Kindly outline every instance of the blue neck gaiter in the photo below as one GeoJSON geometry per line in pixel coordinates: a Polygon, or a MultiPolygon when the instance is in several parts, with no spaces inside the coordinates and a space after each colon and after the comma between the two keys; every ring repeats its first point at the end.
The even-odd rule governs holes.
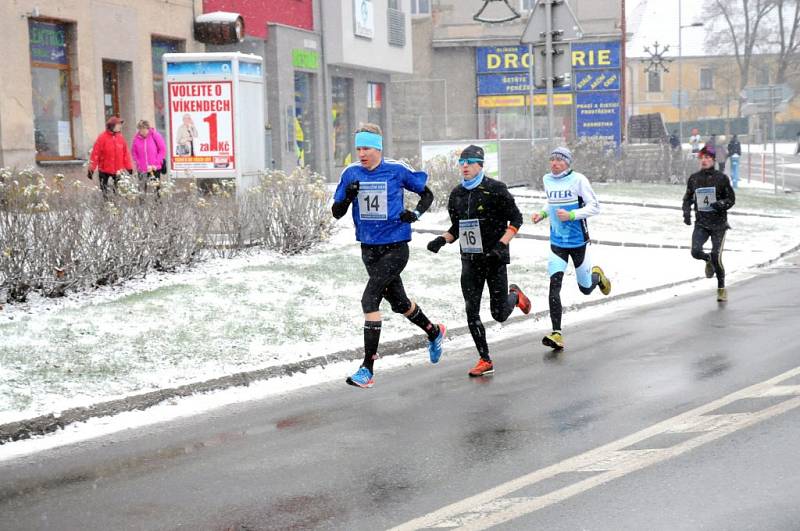
{"type": "Polygon", "coordinates": [[[462,179],[462,185],[466,190],[471,190],[477,187],[482,181],[484,177],[484,173],[482,169],[474,178],[470,180],[466,180],[462,179]]]}

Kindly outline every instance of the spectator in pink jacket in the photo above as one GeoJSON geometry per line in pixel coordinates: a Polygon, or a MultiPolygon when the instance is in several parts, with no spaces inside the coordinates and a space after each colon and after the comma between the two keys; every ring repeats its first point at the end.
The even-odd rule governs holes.
{"type": "Polygon", "coordinates": [[[137,133],[132,142],[131,154],[139,178],[140,190],[145,193],[149,184],[158,189],[162,165],[166,155],[166,147],[163,139],[156,129],[151,127],[147,120],[140,120],[137,125],[137,133]]]}

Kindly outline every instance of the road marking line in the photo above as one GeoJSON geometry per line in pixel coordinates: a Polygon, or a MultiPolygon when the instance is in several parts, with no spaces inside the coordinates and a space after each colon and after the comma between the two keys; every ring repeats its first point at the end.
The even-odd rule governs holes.
{"type": "Polygon", "coordinates": [[[481,530],[506,522],[559,502],[630,473],[677,456],[737,431],[800,406],[799,386],[779,384],[800,374],[800,366],[775,377],[743,389],[605,445],[512,480],[395,527],[391,531],[401,531],[440,527],[447,527],[468,530],[481,530]],[[579,481],[541,496],[510,498],[509,494],[562,473],[598,471],[602,473],[579,481]],[[794,396],[757,412],[705,415],[738,400],[765,396],[794,396]],[[698,432],[697,436],[667,448],[628,450],[623,449],[656,435],[677,432],[698,432]]]}

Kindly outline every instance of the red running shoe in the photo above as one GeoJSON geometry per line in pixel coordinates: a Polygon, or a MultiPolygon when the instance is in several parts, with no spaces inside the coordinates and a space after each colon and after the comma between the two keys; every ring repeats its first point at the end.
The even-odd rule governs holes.
{"type": "Polygon", "coordinates": [[[478,377],[494,373],[493,364],[491,361],[487,361],[481,358],[475,366],[468,373],[470,377],[478,377]]]}
{"type": "Polygon", "coordinates": [[[509,291],[517,294],[518,299],[517,306],[523,313],[527,315],[531,310],[532,305],[529,298],[522,292],[518,285],[514,284],[510,284],[509,291]]]}

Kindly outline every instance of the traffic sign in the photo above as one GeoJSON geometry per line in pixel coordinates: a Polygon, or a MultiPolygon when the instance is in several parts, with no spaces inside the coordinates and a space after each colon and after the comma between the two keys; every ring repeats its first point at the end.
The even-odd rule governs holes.
{"type": "Polygon", "coordinates": [[[794,95],[793,89],[788,84],[780,84],[778,85],[764,85],[747,87],[741,91],[740,96],[749,103],[756,104],[765,104],[769,105],[770,102],[777,103],[790,101],[794,95]]]}
{"type": "Polygon", "coordinates": [[[742,116],[749,116],[757,114],[768,114],[773,112],[778,113],[785,112],[788,108],[788,101],[781,101],[774,104],[769,102],[757,103],[745,103],[742,107],[742,116]]]}
{"type": "MultiPolygon", "coordinates": [[[[569,43],[553,43],[553,86],[561,86],[568,85],[571,78],[571,48],[569,43]]],[[[537,45],[533,47],[534,53],[534,73],[535,87],[542,88],[546,87],[546,73],[545,75],[546,54],[544,45],[537,45]]]]}
{"type": "Polygon", "coordinates": [[[684,108],[689,106],[689,96],[688,91],[684,90],[680,91],[672,91],[672,106],[677,107],[684,107],[684,108]]]}
{"type": "Polygon", "coordinates": [[[537,0],[532,10],[527,24],[521,39],[522,44],[533,44],[544,43],[547,23],[545,12],[545,3],[550,2],[552,6],[552,23],[551,27],[553,32],[559,32],[554,35],[553,40],[560,41],[576,40],[582,38],[583,31],[575,15],[566,0],[537,0]]]}

